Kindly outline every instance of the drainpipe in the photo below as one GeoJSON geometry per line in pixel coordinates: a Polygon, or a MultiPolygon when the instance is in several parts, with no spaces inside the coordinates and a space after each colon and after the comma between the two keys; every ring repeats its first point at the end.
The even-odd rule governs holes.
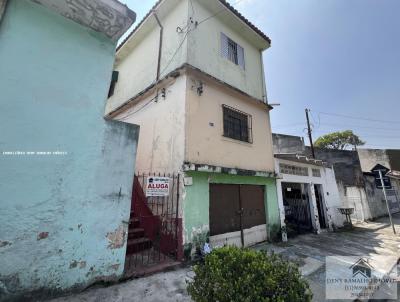
{"type": "Polygon", "coordinates": [[[154,16],[160,28],[159,46],[158,59],[157,72],[156,81],[158,82],[160,78],[161,57],[162,53],[162,49],[163,33],[163,31],[164,29],[156,13],[156,11],[153,11],[154,16]]]}
{"type": "Polygon", "coordinates": [[[268,104],[266,88],[265,75],[264,65],[263,60],[262,50],[260,50],[261,65],[262,87],[262,93],[263,101],[268,104]]]}

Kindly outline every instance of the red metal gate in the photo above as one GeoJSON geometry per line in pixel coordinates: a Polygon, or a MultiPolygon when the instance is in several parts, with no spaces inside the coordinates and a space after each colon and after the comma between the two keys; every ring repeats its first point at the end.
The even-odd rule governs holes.
{"type": "Polygon", "coordinates": [[[182,260],[183,256],[182,237],[182,220],[179,216],[180,174],[157,174],[153,173],[135,175],[134,179],[131,206],[130,221],[128,233],[128,239],[125,272],[126,276],[140,275],[152,270],[157,266],[162,266],[182,260]],[[148,179],[156,177],[169,177],[169,196],[146,197],[145,190],[148,179]]]}

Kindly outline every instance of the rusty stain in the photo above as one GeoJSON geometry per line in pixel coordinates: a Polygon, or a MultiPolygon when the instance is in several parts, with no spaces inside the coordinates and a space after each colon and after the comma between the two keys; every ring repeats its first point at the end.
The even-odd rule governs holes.
{"type": "Polygon", "coordinates": [[[0,241],[0,248],[11,245],[12,243],[8,241],[0,241]]]}
{"type": "Polygon", "coordinates": [[[125,230],[124,226],[119,226],[115,231],[107,233],[106,237],[109,241],[108,249],[115,249],[122,248],[125,244],[125,230]]]}
{"type": "Polygon", "coordinates": [[[38,234],[37,239],[37,240],[41,240],[47,238],[49,234],[49,232],[42,232],[38,234]]]}
{"type": "Polygon", "coordinates": [[[83,261],[79,262],[79,268],[81,269],[86,267],[86,261],[83,261]]]}

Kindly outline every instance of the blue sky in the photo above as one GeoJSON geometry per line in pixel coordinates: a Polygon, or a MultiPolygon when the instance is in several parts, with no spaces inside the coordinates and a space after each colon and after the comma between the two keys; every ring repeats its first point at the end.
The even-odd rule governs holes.
{"type": "MultiPolygon", "coordinates": [[[[272,47],[264,53],[264,60],[269,102],[282,104],[271,112],[271,124],[274,132],[305,136],[305,108],[310,108],[312,112],[312,121],[315,137],[334,131],[351,129],[367,142],[366,147],[377,148],[400,148],[400,19],[398,15],[400,8],[400,1],[394,0],[232,0],[233,5],[272,39],[272,47]]],[[[121,0],[138,13],[138,23],[156,1],[147,0],[121,0]]]]}

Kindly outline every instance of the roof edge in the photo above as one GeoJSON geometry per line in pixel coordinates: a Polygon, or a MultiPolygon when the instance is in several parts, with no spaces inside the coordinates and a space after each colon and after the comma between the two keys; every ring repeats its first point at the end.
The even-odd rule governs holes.
{"type": "MultiPolygon", "coordinates": [[[[268,42],[270,48],[271,44],[271,39],[257,27],[241,14],[241,13],[225,0],[218,0],[218,2],[222,4],[224,6],[237,17],[248,26],[263,39],[268,42]]],[[[117,53],[128,41],[139,29],[143,24],[151,15],[153,11],[157,9],[157,8],[164,0],[158,0],[152,7],[149,11],[138,24],[129,34],[117,47],[117,53]]]]}
{"type": "Polygon", "coordinates": [[[205,76],[230,89],[248,98],[249,98],[258,103],[265,106],[268,110],[272,110],[274,108],[262,100],[252,96],[241,90],[205,72],[200,69],[193,66],[187,63],[185,63],[179,67],[178,67],[170,72],[158,81],[151,84],[146,88],[135,95],[114,109],[113,109],[108,113],[103,116],[107,119],[112,119],[135,103],[136,99],[144,95],[152,89],[157,87],[158,85],[166,80],[171,77],[175,78],[180,76],[180,71],[186,69],[193,71],[198,72],[205,76]]]}

